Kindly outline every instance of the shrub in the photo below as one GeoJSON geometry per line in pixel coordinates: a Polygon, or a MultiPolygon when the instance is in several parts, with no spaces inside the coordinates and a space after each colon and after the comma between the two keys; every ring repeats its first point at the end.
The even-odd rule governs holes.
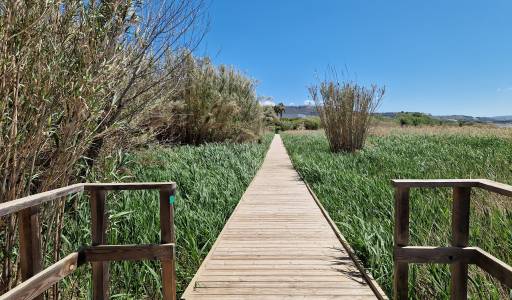
{"type": "Polygon", "coordinates": [[[164,105],[158,108],[158,113],[152,115],[152,123],[158,122],[158,138],[161,142],[199,145],[206,142],[216,142],[231,141],[240,142],[257,139],[262,132],[263,120],[263,111],[255,95],[255,81],[231,67],[222,65],[216,68],[208,58],[197,59],[189,55],[185,64],[186,68],[186,76],[184,82],[180,87],[177,94],[172,94],[164,105]]]}
{"type": "Polygon", "coordinates": [[[303,119],[304,129],[309,130],[316,130],[320,128],[320,119],[318,118],[305,118],[307,119],[303,119]]]}
{"type": "Polygon", "coordinates": [[[378,88],[375,84],[368,88],[364,87],[352,82],[325,81],[319,86],[313,86],[309,88],[310,94],[317,107],[320,117],[321,123],[324,128],[332,152],[353,152],[363,147],[367,134],[370,123],[370,119],[382,98],[385,92],[385,88],[378,88]]]}
{"type": "Polygon", "coordinates": [[[423,125],[441,125],[448,122],[437,119],[429,115],[422,113],[416,112],[410,113],[412,112],[402,112],[397,115],[397,117],[399,122],[401,126],[410,125],[416,126],[423,125]]]}
{"type": "MultiPolygon", "coordinates": [[[[91,1],[63,1],[1,1],[0,6],[0,79],[2,85],[0,92],[0,164],[0,203],[66,185],[72,181],[79,180],[104,148],[105,139],[126,131],[143,111],[155,103],[166,83],[177,82],[175,68],[161,69],[167,63],[165,54],[172,53],[179,48],[194,44],[194,38],[188,36],[195,28],[201,4],[192,0],[184,0],[179,2],[150,4],[145,1],[91,1]],[[80,164],[85,156],[88,164],[80,164]]],[[[3,271],[0,275],[0,295],[19,280],[16,243],[17,216],[5,216],[0,223],[0,266],[3,271]]],[[[62,240],[64,201],[57,200],[41,207],[42,237],[46,263],[59,259],[62,240]]],[[[49,294],[48,298],[58,298],[57,292],[49,294]]],[[[174,67],[179,64],[179,59],[172,62],[174,67]]]]}

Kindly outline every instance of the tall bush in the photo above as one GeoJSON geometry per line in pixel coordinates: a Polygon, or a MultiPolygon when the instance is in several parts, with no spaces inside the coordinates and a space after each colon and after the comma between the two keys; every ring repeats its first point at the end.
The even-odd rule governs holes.
{"type": "Polygon", "coordinates": [[[319,86],[313,86],[309,88],[310,95],[315,103],[332,152],[354,152],[363,147],[367,135],[371,117],[385,93],[385,88],[380,88],[375,85],[368,87],[361,86],[353,82],[324,81],[319,86]]]}
{"type": "Polygon", "coordinates": [[[185,64],[185,78],[177,93],[169,96],[167,103],[157,108],[157,112],[151,116],[151,122],[159,128],[159,140],[164,142],[190,144],[198,145],[207,142],[233,141],[238,142],[252,140],[260,136],[263,124],[263,111],[257,99],[255,92],[255,81],[231,67],[222,65],[217,67],[207,58],[197,59],[190,54],[185,64]]]}
{"type": "MultiPolygon", "coordinates": [[[[88,163],[97,158],[106,141],[135,123],[141,112],[155,104],[164,90],[175,86],[178,81],[177,67],[164,69],[168,57],[182,47],[193,46],[195,38],[187,36],[197,22],[201,0],[182,0],[155,2],[120,0],[98,1],[65,0],[61,1],[4,1],[0,3],[0,153],[0,203],[68,184],[80,175],[78,162],[85,156],[89,156],[88,163]]],[[[0,295],[19,281],[16,253],[16,235],[17,221],[15,216],[9,216],[0,221],[0,269],[0,295]]],[[[64,201],[56,201],[42,208],[43,247],[50,255],[46,257],[47,263],[59,259],[64,212],[64,201]]],[[[173,56],[172,66],[179,66],[180,59],[173,56]]],[[[58,298],[58,293],[55,289],[51,297],[58,298]]]]}

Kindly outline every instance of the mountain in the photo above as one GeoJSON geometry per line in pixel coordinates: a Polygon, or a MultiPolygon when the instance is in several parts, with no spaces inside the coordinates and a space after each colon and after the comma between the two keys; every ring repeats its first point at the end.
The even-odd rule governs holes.
{"type": "MultiPolygon", "coordinates": [[[[440,120],[453,121],[477,122],[480,123],[493,123],[497,124],[512,123],[512,115],[508,115],[491,117],[476,117],[465,115],[446,115],[434,116],[426,114],[440,120]]],[[[315,106],[301,105],[303,106],[286,106],[282,117],[291,118],[302,118],[312,116],[319,116],[315,106]]],[[[377,115],[383,116],[391,118],[395,118],[400,112],[383,112],[381,113],[377,113],[377,115]]]]}
{"type": "Polygon", "coordinates": [[[283,113],[283,117],[288,118],[302,118],[312,116],[318,116],[318,113],[315,106],[308,106],[304,105],[302,106],[286,106],[285,108],[285,112],[283,113]]]}

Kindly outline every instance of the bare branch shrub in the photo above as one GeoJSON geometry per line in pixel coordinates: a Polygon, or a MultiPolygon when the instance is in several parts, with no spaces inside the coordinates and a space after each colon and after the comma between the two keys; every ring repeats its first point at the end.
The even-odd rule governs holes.
{"type": "Polygon", "coordinates": [[[357,84],[353,82],[345,82],[341,83],[336,80],[330,81],[325,81],[321,82],[320,87],[316,86],[309,87],[309,92],[312,99],[315,103],[332,152],[354,152],[363,147],[369,129],[371,116],[377,108],[385,93],[385,88],[380,88],[374,85],[368,88],[357,84]]]}
{"type": "MultiPolygon", "coordinates": [[[[203,2],[199,0],[147,1],[114,0],[98,1],[63,0],[59,1],[3,1],[0,5],[0,150],[0,201],[5,202],[31,194],[66,185],[78,177],[77,162],[86,155],[91,163],[98,158],[106,140],[119,141],[118,134],[128,130],[136,136],[144,134],[140,129],[135,129],[143,112],[157,105],[163,94],[170,95],[180,81],[179,66],[184,58],[179,55],[181,48],[194,48],[201,39],[204,32],[196,26],[201,22],[203,2]]],[[[0,241],[3,246],[0,250],[0,295],[19,281],[15,247],[17,221],[14,215],[0,221],[0,241]]],[[[64,212],[64,201],[57,201],[43,208],[43,252],[53,251],[47,261],[59,260],[64,212]]],[[[58,298],[58,292],[54,289],[53,298],[58,298]]]]}

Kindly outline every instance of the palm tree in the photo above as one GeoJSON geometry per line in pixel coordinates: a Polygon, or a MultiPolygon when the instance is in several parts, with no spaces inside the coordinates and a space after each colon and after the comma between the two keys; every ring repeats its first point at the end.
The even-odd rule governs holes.
{"type": "Polygon", "coordinates": [[[280,118],[282,118],[282,116],[285,111],[285,106],[282,102],[277,105],[273,106],[273,108],[276,114],[279,115],[280,118]]]}

